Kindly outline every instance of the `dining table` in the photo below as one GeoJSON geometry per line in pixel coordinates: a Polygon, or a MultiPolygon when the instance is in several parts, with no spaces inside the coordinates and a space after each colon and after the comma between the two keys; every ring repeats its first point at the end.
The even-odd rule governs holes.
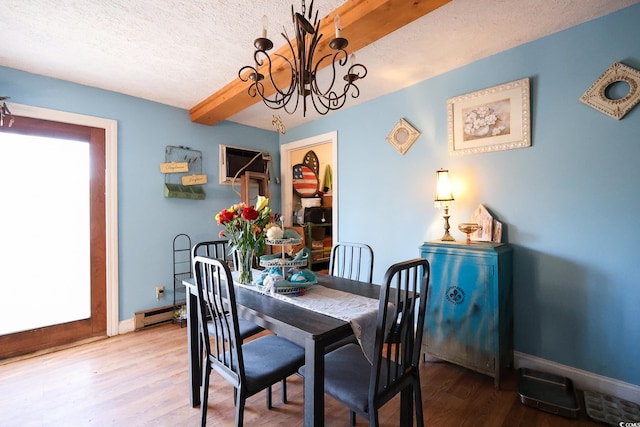
{"type": "MultiPolygon", "coordinates": [[[[324,356],[329,346],[355,334],[349,321],[318,312],[251,289],[245,286],[236,284],[234,288],[238,315],[264,328],[305,348],[304,413],[304,426],[324,426],[324,356]]],[[[202,352],[200,348],[197,309],[197,289],[193,278],[182,281],[187,290],[186,295],[189,376],[190,386],[190,405],[196,408],[200,403],[202,352]]],[[[308,291],[313,293],[314,287],[318,286],[377,300],[379,299],[380,286],[373,284],[317,273],[316,277],[317,283],[308,291]]],[[[295,298],[305,298],[304,294],[295,298]]]]}

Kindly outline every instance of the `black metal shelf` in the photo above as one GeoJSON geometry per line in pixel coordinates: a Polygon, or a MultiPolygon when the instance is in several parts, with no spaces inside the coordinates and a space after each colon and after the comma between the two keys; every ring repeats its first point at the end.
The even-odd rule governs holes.
{"type": "MultiPolygon", "coordinates": [[[[183,280],[188,279],[192,277],[191,266],[191,238],[186,234],[177,234],[173,241],[173,301],[174,313],[182,308],[186,303],[186,288],[182,283],[183,280]]],[[[186,318],[178,318],[174,317],[173,321],[183,326],[186,322],[186,318]]]]}

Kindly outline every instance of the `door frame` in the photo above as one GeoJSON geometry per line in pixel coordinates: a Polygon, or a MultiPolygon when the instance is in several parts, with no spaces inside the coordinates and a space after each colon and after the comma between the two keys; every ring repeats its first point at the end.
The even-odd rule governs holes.
{"type": "Polygon", "coordinates": [[[117,121],[115,120],[19,104],[11,103],[11,111],[15,115],[92,127],[105,129],[105,182],[106,272],[107,336],[113,336],[119,334],[119,316],[118,293],[119,280],[118,273],[118,192],[117,169],[117,121]]]}
{"type": "Polygon", "coordinates": [[[339,223],[338,212],[338,203],[339,199],[338,194],[338,140],[337,131],[333,131],[326,133],[280,145],[280,167],[282,183],[281,188],[281,210],[283,217],[285,226],[291,226],[293,213],[292,205],[293,201],[293,189],[291,165],[291,152],[303,148],[308,148],[319,145],[328,143],[332,143],[332,169],[333,173],[332,180],[332,241],[338,242],[338,228],[339,223]]]}

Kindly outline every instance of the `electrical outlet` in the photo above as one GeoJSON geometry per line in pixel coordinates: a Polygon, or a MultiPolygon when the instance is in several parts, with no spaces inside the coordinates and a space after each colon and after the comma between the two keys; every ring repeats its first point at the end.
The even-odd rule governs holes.
{"type": "Polygon", "coordinates": [[[164,297],[164,286],[157,286],[156,289],[156,300],[160,300],[159,299],[164,297]]]}

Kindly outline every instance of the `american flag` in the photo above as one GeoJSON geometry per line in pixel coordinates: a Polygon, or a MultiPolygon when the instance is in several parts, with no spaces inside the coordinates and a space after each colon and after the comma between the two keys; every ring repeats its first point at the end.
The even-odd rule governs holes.
{"type": "Polygon", "coordinates": [[[307,166],[300,164],[293,166],[293,183],[294,191],[302,197],[312,197],[317,193],[318,187],[318,178],[314,171],[307,166]]]}

